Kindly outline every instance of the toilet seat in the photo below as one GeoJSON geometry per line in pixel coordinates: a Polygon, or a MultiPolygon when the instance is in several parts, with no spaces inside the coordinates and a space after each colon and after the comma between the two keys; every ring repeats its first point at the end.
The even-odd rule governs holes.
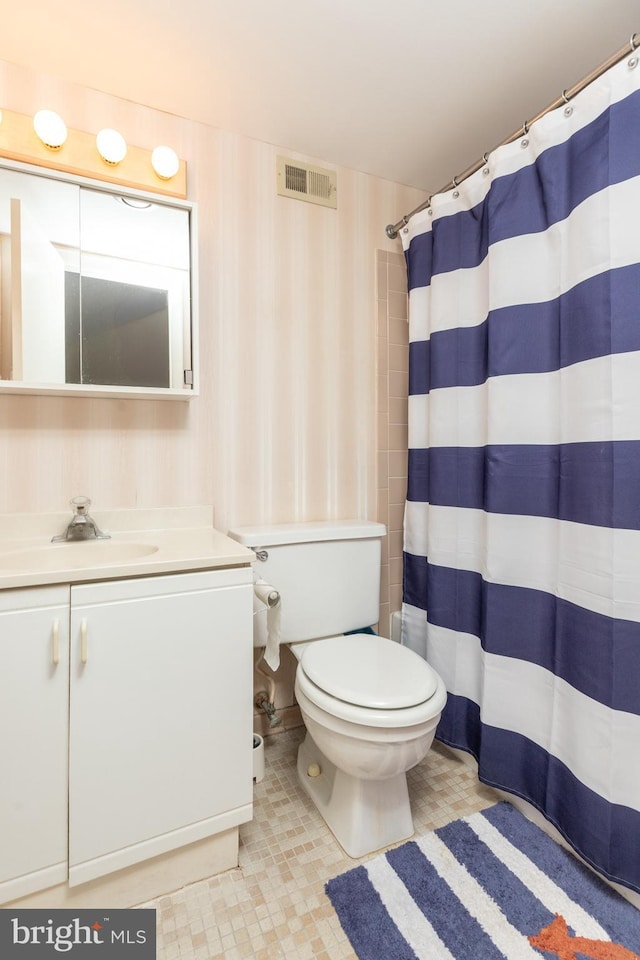
{"type": "Polygon", "coordinates": [[[398,727],[419,724],[442,710],[446,693],[441,679],[417,653],[385,638],[369,634],[355,634],[322,639],[308,645],[298,665],[296,683],[303,695],[322,709],[336,717],[369,726],[398,727]]]}

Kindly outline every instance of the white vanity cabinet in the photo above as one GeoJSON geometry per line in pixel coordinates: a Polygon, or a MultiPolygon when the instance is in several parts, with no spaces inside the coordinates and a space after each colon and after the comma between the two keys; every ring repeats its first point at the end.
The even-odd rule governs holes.
{"type": "Polygon", "coordinates": [[[69,883],[74,885],[234,826],[252,816],[252,577],[249,567],[151,578],[71,586],[71,666],[69,762],[69,883]]]}
{"type": "Polygon", "coordinates": [[[162,575],[0,591],[0,904],[63,883],[72,887],[233,828],[252,818],[252,642],[253,576],[249,565],[162,575]]]}
{"type": "Polygon", "coordinates": [[[67,875],[67,759],[69,668],[69,586],[48,587],[0,591],[0,903],[64,881],[67,875]]]}

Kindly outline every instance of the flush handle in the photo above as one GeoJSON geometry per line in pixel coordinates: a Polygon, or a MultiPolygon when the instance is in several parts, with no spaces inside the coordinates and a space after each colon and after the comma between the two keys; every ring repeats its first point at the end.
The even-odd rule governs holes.
{"type": "Polygon", "coordinates": [[[269,555],[267,550],[263,549],[254,549],[254,554],[255,552],[256,557],[259,561],[264,562],[268,560],[269,555]]]}

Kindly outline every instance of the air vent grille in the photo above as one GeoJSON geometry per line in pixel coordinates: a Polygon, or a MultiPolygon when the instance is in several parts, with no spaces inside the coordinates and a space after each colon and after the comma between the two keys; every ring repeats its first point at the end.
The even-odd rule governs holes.
{"type": "Polygon", "coordinates": [[[319,168],[300,163],[283,157],[277,157],[277,168],[278,194],[335,208],[337,204],[336,173],[332,170],[319,168]]]}

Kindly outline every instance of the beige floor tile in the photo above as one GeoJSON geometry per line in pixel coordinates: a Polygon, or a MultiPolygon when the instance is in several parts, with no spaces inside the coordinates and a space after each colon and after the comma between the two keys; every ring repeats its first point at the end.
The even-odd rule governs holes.
{"type": "MultiPolygon", "coordinates": [[[[324,892],[325,882],[361,862],[350,859],[341,849],[297,781],[295,759],[305,728],[297,728],[265,739],[265,779],[254,787],[254,820],[240,828],[240,867],[144,905],[158,910],[158,960],[354,960],[355,955],[324,892]]],[[[479,782],[471,765],[436,742],[423,762],[407,774],[416,834],[422,834],[496,802],[497,794],[479,782]]]]}

